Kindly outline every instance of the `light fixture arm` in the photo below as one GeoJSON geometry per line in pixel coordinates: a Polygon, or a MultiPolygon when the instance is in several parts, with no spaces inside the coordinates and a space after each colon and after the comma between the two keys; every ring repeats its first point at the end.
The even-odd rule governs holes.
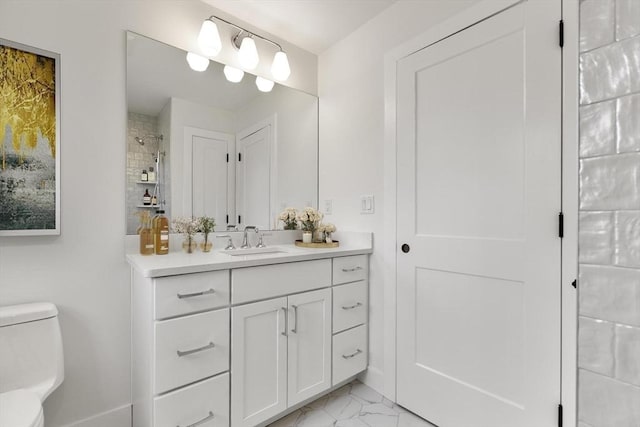
{"type": "Polygon", "coordinates": [[[241,40],[242,39],[238,40],[240,36],[243,32],[248,34],[249,37],[256,37],[273,45],[277,47],[279,51],[283,51],[282,46],[279,44],[269,39],[247,30],[246,29],[224,19],[214,15],[212,15],[207,19],[211,20],[214,18],[227,24],[241,31],[237,35],[232,38],[233,43],[236,48],[239,48],[241,40]]]}

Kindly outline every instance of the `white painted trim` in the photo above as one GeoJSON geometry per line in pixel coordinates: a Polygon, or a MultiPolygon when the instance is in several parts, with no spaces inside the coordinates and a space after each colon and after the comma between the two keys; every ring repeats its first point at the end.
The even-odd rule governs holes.
{"type": "MultiPolygon", "coordinates": [[[[240,141],[244,138],[258,131],[267,126],[270,126],[270,141],[271,145],[270,154],[270,161],[271,165],[270,170],[270,206],[269,210],[270,214],[270,221],[275,221],[271,225],[273,230],[277,229],[277,222],[276,217],[277,213],[278,187],[278,183],[277,166],[278,162],[277,113],[274,114],[262,120],[258,121],[252,125],[246,128],[241,130],[236,133],[236,141],[240,141]]],[[[237,195],[236,200],[237,203],[237,195]]]]}
{"type": "Polygon", "coordinates": [[[563,16],[565,31],[565,44],[563,50],[563,137],[563,194],[562,203],[565,221],[564,236],[562,243],[562,314],[562,400],[565,426],[575,427],[577,423],[577,319],[578,311],[577,300],[578,292],[571,284],[578,276],[578,230],[579,188],[579,25],[579,0],[563,0],[563,16]]]}
{"type": "Polygon", "coordinates": [[[384,280],[385,285],[384,296],[384,340],[385,344],[384,365],[384,380],[383,395],[391,400],[396,401],[396,371],[397,367],[396,356],[396,286],[397,264],[396,256],[397,240],[397,187],[396,174],[397,170],[396,133],[396,72],[397,62],[403,58],[484,19],[520,2],[522,0],[483,0],[422,34],[402,44],[385,54],[384,65],[385,109],[384,182],[384,203],[385,227],[383,253],[385,269],[384,280]]]}
{"type": "Polygon", "coordinates": [[[62,427],[129,427],[132,425],[131,408],[131,404],[127,404],[108,411],[75,422],[62,427]]]}
{"type": "Polygon", "coordinates": [[[384,372],[380,369],[375,367],[369,366],[367,370],[357,376],[357,379],[380,394],[384,396],[384,383],[385,379],[384,372]]]}
{"type": "MultiPolygon", "coordinates": [[[[578,0],[563,0],[563,18],[565,22],[565,45],[563,53],[564,69],[563,81],[564,87],[563,122],[563,208],[565,216],[565,234],[562,245],[563,254],[562,265],[562,333],[563,337],[562,380],[562,401],[564,408],[564,425],[576,426],[577,306],[577,293],[570,284],[577,276],[578,170],[578,0]]],[[[384,296],[384,339],[385,343],[383,393],[387,398],[396,401],[396,288],[397,262],[396,258],[397,238],[397,207],[396,98],[396,63],[403,58],[456,32],[516,4],[521,0],[484,0],[437,26],[385,54],[384,67],[385,104],[384,187],[384,214],[386,219],[383,252],[385,266],[384,281],[385,285],[384,296]]],[[[366,375],[364,379],[372,384],[378,383],[366,375]]]]}

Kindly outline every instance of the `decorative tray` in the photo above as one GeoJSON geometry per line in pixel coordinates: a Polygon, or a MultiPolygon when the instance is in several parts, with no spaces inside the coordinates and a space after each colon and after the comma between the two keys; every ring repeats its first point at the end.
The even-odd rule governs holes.
{"type": "Polygon", "coordinates": [[[323,242],[319,242],[305,243],[300,240],[296,240],[295,243],[296,246],[308,248],[332,248],[339,247],[339,241],[335,241],[335,240],[330,243],[323,242]]]}

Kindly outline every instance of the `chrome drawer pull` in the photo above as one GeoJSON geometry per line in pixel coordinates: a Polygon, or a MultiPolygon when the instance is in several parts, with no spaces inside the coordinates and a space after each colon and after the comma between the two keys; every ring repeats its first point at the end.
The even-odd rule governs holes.
{"type": "Polygon", "coordinates": [[[298,306],[292,304],[291,307],[293,308],[294,312],[294,325],[291,330],[292,333],[297,333],[297,322],[298,324],[297,316],[297,312],[298,306]]]}
{"type": "Polygon", "coordinates": [[[281,307],[281,309],[283,313],[284,320],[283,325],[284,325],[284,329],[281,333],[281,335],[286,336],[287,336],[287,322],[288,324],[287,308],[285,307],[281,307]]]}
{"type": "Polygon", "coordinates": [[[182,299],[194,297],[207,295],[216,293],[215,292],[215,290],[211,288],[207,290],[199,292],[184,294],[177,293],[176,295],[178,299],[182,299]]]}
{"type": "Polygon", "coordinates": [[[205,346],[190,350],[183,351],[177,350],[177,354],[180,358],[181,357],[193,354],[199,352],[211,349],[215,347],[215,345],[213,342],[209,342],[209,344],[205,345],[205,346]]]}
{"type": "Polygon", "coordinates": [[[349,359],[352,358],[361,353],[362,353],[362,350],[358,349],[353,353],[348,355],[343,355],[341,356],[345,359],[349,359]]]}
{"type": "Polygon", "coordinates": [[[353,309],[359,307],[363,305],[363,304],[359,302],[354,305],[348,306],[342,306],[343,311],[344,310],[348,310],[353,309]]]}
{"type": "Polygon", "coordinates": [[[355,266],[357,267],[347,268],[342,268],[342,271],[345,272],[352,272],[364,269],[360,266],[355,266]]]}
{"type": "MultiPolygon", "coordinates": [[[[187,425],[186,427],[196,427],[214,418],[214,416],[213,412],[209,411],[208,415],[204,418],[192,424],[187,425]]],[[[179,425],[177,425],[177,427],[182,427],[179,425]]]]}

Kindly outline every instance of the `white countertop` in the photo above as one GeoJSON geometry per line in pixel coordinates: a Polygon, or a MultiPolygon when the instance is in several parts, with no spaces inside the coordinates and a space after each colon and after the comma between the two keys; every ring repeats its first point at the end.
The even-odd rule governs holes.
{"type": "Polygon", "coordinates": [[[180,251],[173,251],[166,255],[152,255],[144,256],[137,253],[127,255],[127,262],[144,277],[156,277],[228,269],[319,259],[373,253],[371,233],[345,233],[341,236],[340,246],[336,248],[319,249],[298,247],[292,243],[268,245],[272,249],[277,249],[283,252],[243,255],[231,255],[224,253],[218,248],[207,253],[197,250],[191,254],[180,251]]]}

